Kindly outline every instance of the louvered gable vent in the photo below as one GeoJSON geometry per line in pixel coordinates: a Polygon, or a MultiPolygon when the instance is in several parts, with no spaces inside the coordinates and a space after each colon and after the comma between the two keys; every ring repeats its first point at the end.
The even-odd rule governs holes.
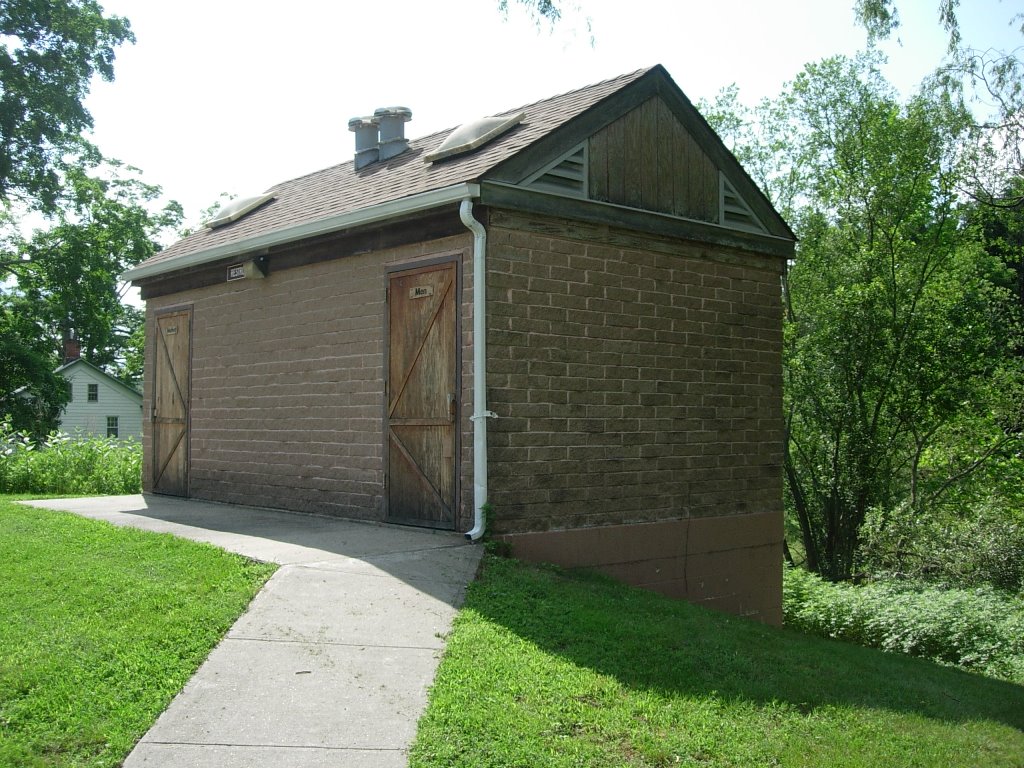
{"type": "Polygon", "coordinates": [[[522,186],[530,189],[577,197],[586,198],[588,193],[587,176],[587,146],[584,142],[525,180],[522,186]]]}
{"type": "Polygon", "coordinates": [[[767,234],[767,230],[725,176],[720,173],[720,221],[722,225],[753,232],[767,234]]]}

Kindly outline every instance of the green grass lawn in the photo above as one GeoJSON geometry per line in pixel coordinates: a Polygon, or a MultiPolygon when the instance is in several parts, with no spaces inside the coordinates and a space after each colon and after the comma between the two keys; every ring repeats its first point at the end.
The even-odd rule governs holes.
{"type": "Polygon", "coordinates": [[[6,496],[0,502],[0,766],[117,766],[177,693],[273,572],[276,566],[256,563],[207,545],[19,505],[6,496]]]}
{"type": "MultiPolygon", "coordinates": [[[[909,658],[768,627],[672,601],[592,574],[574,574],[487,556],[481,579],[472,585],[456,623],[412,751],[412,766],[523,766],[895,766],[1024,766],[1024,687],[909,658]]],[[[0,766],[118,766],[275,569],[205,545],[13,504],[7,496],[0,505],[0,766]]]]}
{"type": "Polygon", "coordinates": [[[765,626],[666,599],[595,576],[529,566],[489,556],[454,626],[412,753],[411,766],[529,767],[544,766],[859,766],[870,767],[937,766],[1024,766],[1024,687],[905,657],[765,626]]]}

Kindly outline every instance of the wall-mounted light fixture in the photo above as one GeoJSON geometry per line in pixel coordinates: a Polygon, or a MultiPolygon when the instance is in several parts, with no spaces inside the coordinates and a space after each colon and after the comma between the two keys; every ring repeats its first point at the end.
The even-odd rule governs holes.
{"type": "Polygon", "coordinates": [[[261,279],[265,277],[269,274],[269,257],[265,254],[260,254],[249,261],[230,265],[227,268],[226,278],[228,282],[244,279],[261,279]]]}

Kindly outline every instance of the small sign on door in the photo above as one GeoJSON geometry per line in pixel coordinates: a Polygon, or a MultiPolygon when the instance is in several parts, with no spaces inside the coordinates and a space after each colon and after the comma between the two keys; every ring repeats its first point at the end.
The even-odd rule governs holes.
{"type": "Polygon", "coordinates": [[[416,286],[409,289],[409,299],[415,299],[429,297],[434,294],[434,287],[431,285],[427,285],[423,286],[416,286]]]}

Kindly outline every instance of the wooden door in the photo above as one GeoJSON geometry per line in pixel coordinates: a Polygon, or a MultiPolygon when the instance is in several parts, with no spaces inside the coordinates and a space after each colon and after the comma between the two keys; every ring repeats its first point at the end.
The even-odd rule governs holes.
{"type": "Polygon", "coordinates": [[[153,446],[153,492],[181,496],[188,496],[190,373],[190,352],[191,308],[157,315],[156,328],[152,414],[153,446]]]}
{"type": "Polygon", "coordinates": [[[439,528],[454,528],[457,492],[456,471],[456,450],[459,401],[457,381],[457,278],[456,262],[392,273],[388,277],[388,342],[386,436],[385,454],[386,460],[387,517],[390,521],[439,528]]]}

